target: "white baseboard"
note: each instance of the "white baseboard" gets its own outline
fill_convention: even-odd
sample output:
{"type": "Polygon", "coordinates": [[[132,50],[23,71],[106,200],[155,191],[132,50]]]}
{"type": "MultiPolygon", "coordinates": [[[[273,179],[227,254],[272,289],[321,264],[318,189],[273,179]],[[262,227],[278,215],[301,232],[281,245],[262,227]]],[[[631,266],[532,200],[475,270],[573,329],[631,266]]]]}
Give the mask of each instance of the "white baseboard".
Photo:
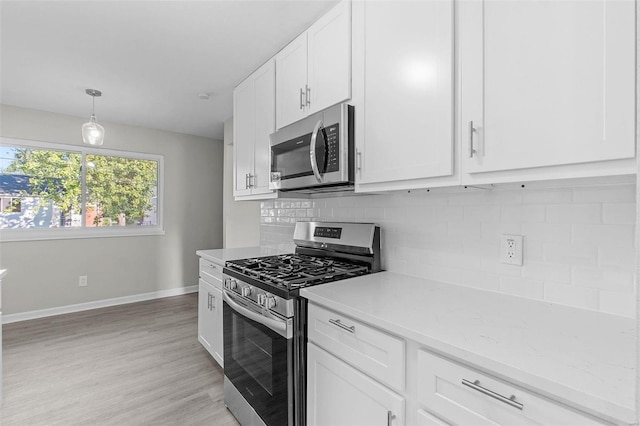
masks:
{"type": "Polygon", "coordinates": [[[180,295],[191,293],[198,292],[198,284],[191,286],[165,290],[109,299],[45,309],[6,315],[2,316],[2,324],[6,324],[40,318],[106,307],[126,304],[180,295]]]}

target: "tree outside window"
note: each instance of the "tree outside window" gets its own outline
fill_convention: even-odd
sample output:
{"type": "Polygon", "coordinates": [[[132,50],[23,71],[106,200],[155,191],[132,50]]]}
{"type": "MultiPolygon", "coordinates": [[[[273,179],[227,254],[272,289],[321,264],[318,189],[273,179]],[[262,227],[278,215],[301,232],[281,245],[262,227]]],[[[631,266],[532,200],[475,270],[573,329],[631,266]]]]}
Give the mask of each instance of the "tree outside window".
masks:
{"type": "Polygon", "coordinates": [[[124,155],[104,155],[93,152],[4,145],[0,145],[0,199],[11,200],[11,206],[4,201],[0,213],[0,229],[43,228],[136,226],[158,226],[157,196],[159,177],[158,160],[141,158],[140,154],[130,157],[124,155]]]}

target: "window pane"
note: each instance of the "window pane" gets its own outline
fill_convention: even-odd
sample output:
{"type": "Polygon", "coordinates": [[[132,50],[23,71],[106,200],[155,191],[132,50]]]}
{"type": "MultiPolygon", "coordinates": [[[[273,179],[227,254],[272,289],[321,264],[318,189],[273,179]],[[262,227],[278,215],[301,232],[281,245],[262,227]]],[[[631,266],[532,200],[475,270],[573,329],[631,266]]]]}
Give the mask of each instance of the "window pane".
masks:
{"type": "Polygon", "coordinates": [[[158,162],[153,160],[145,160],[122,157],[98,155],[87,155],[86,182],[86,226],[157,226],[157,206],[158,162]]]}
{"type": "Polygon", "coordinates": [[[0,229],[74,227],[80,226],[81,162],[82,156],[77,152],[19,147],[0,145],[0,229]]]}

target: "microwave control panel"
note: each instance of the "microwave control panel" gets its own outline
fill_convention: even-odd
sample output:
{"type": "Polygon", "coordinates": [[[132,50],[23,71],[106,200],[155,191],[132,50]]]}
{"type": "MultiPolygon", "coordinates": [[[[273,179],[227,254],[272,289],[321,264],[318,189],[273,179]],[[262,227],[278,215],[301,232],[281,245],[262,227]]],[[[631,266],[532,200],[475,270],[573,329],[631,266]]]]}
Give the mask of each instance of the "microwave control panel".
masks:
{"type": "Polygon", "coordinates": [[[337,123],[325,127],[326,140],[327,150],[327,166],[325,172],[330,172],[339,171],[339,124],[337,123]]]}

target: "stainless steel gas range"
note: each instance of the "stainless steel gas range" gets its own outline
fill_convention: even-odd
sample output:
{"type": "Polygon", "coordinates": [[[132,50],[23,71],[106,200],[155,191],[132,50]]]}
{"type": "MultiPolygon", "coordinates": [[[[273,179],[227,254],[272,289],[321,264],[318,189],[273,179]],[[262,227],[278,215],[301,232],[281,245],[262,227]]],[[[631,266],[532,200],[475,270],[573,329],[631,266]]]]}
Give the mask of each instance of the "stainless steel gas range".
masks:
{"type": "Polygon", "coordinates": [[[300,288],[326,283],[379,271],[381,267],[380,258],[380,228],[374,224],[321,222],[297,222],[294,233],[295,253],[230,261],[224,267],[223,312],[225,379],[224,384],[225,404],[242,425],[297,425],[306,424],[306,300],[298,296],[300,288]]]}

